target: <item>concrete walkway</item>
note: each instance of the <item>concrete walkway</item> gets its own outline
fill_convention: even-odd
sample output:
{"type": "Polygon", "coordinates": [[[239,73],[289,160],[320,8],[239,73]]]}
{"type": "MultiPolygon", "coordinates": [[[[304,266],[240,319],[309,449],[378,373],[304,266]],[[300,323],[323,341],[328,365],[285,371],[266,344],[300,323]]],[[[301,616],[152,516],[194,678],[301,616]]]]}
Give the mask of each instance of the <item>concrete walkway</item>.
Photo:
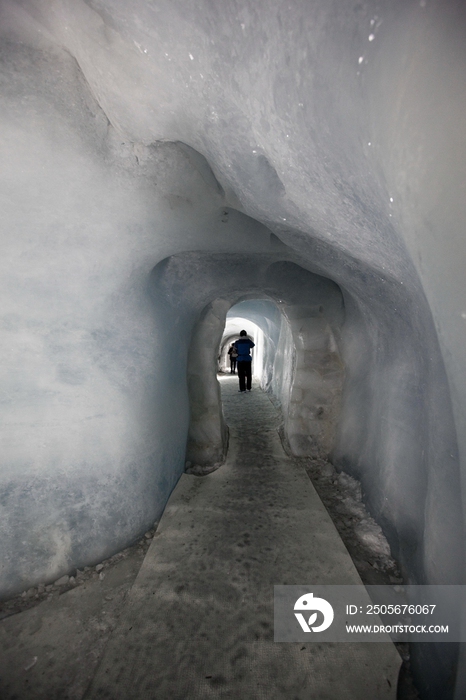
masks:
{"type": "Polygon", "coordinates": [[[396,697],[396,685],[400,659],[392,644],[278,644],[273,642],[273,584],[356,584],[361,582],[348,553],[304,470],[284,454],[277,430],[281,417],[267,396],[254,385],[252,393],[238,394],[236,377],[221,379],[225,414],[230,430],[228,461],[217,471],[205,477],[183,475],[169,500],[157,532],[132,589],[126,609],[109,642],[96,675],[84,698],[108,698],[112,700],[182,700],[217,698],[231,698],[235,700],[375,700],[396,697]]]}

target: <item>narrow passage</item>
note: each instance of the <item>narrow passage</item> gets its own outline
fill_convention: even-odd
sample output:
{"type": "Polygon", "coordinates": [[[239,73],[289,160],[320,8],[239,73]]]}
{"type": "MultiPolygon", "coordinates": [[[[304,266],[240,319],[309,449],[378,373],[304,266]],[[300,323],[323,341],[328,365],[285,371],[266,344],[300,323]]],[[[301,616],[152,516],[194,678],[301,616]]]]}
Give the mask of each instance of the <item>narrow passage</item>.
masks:
{"type": "Polygon", "coordinates": [[[396,683],[400,660],[392,644],[278,644],[273,642],[273,584],[358,584],[361,580],[334,526],[302,467],[284,454],[278,434],[280,414],[266,395],[255,384],[251,393],[239,394],[236,376],[221,378],[225,416],[231,432],[227,462],[218,470],[204,477],[184,474],[170,498],[153,541],[131,591],[126,608],[112,636],[85,699],[108,698],[115,700],[186,700],[202,698],[230,698],[245,700],[363,700],[396,697],[396,683]]]}

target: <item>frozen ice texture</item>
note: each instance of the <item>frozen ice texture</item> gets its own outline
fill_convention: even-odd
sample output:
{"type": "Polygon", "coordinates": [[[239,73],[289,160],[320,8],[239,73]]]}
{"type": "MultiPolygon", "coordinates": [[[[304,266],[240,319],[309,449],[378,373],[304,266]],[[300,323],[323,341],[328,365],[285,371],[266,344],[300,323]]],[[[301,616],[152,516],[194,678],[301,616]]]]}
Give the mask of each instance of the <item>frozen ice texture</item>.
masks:
{"type": "Polygon", "coordinates": [[[386,534],[407,578],[414,583],[461,583],[464,575],[464,469],[466,450],[466,328],[464,312],[466,142],[464,6],[449,0],[423,8],[396,1],[384,5],[383,21],[372,43],[366,37],[378,3],[242,1],[238,7],[212,1],[144,0],[4,1],[0,6],[2,195],[2,348],[1,594],[5,596],[60,577],[75,567],[98,562],[137,538],[157,519],[185,464],[187,439],[214,449],[209,459],[221,456],[225,438],[214,375],[216,358],[202,344],[221,341],[226,310],[238,302],[258,301],[249,316],[261,327],[274,360],[265,363],[262,380],[281,400],[289,443],[296,453],[329,454],[334,464],[361,480],[365,501],[386,534]],[[190,359],[193,351],[209,377],[202,386],[190,359]],[[280,314],[265,312],[258,302],[273,303],[280,314]]]}

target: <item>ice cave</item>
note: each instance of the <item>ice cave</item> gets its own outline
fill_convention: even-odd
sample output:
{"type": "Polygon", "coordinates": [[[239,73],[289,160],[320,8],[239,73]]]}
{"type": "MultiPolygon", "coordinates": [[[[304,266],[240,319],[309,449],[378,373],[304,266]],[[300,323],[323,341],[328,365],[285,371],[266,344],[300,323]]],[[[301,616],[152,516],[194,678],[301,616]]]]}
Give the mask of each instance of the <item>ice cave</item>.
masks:
{"type": "MultiPolygon", "coordinates": [[[[254,380],[282,412],[281,436],[292,457],[325,460],[360,482],[364,504],[384,534],[406,584],[465,584],[464,511],[466,496],[466,4],[460,0],[62,0],[0,0],[1,89],[2,363],[1,573],[0,598],[7,600],[39,584],[47,585],[77,569],[91,567],[131,545],[158,521],[187,464],[221,469],[231,446],[217,372],[230,373],[227,350],[244,327],[255,343],[254,380]]],[[[462,644],[414,644],[410,650],[413,678],[422,700],[460,700],[466,696],[466,658],[462,644]]],[[[290,698],[294,695],[258,691],[249,697],[290,698]]],[[[227,697],[211,690],[186,697],[227,697]]]]}

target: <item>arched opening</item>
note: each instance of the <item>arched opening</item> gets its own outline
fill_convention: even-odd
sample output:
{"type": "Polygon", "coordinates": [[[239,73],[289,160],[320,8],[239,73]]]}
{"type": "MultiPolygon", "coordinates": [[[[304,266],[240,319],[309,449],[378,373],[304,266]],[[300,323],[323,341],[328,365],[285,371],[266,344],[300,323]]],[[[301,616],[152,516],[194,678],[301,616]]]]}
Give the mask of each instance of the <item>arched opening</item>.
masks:
{"type": "MultiPolygon", "coordinates": [[[[261,261],[246,292],[238,296],[246,271],[233,259],[230,271],[230,279],[218,278],[218,269],[206,258],[202,278],[218,292],[230,291],[204,305],[193,324],[187,358],[187,370],[190,411],[190,422],[185,461],[203,466],[211,466],[222,462],[226,454],[228,433],[222,413],[220,391],[217,376],[217,369],[228,370],[227,353],[229,345],[243,327],[255,338],[254,373],[262,389],[273,394],[281,406],[284,419],[284,437],[292,454],[328,457],[334,448],[344,380],[344,365],[338,343],[344,316],[342,293],[334,283],[310,272],[290,261],[276,260],[261,261]]],[[[193,303],[189,293],[185,303],[193,303]]],[[[227,258],[223,257],[222,262],[226,268],[227,258]]],[[[168,267],[176,264],[173,258],[168,267]]]]}

